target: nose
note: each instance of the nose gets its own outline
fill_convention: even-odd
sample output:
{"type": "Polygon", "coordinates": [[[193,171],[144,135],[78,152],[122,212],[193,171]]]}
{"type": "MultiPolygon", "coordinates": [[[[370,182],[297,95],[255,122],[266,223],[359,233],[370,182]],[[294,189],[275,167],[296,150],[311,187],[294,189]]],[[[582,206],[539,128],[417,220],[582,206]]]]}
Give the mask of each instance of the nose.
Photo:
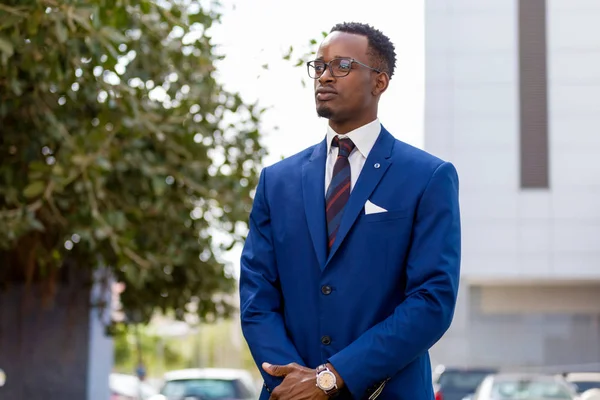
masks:
{"type": "Polygon", "coordinates": [[[323,72],[323,73],[318,79],[319,83],[322,85],[325,83],[331,82],[335,80],[331,73],[330,67],[328,66],[323,72]]]}

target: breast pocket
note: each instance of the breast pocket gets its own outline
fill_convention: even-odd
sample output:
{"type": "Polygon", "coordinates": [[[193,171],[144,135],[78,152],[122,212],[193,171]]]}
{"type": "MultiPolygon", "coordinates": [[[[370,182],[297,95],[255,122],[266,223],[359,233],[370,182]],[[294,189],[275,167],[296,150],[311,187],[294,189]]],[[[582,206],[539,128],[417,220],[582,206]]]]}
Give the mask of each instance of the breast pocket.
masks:
{"type": "Polygon", "coordinates": [[[409,218],[411,214],[408,210],[401,209],[403,210],[396,210],[369,214],[365,214],[363,217],[364,221],[368,223],[382,222],[406,218],[409,218]]]}

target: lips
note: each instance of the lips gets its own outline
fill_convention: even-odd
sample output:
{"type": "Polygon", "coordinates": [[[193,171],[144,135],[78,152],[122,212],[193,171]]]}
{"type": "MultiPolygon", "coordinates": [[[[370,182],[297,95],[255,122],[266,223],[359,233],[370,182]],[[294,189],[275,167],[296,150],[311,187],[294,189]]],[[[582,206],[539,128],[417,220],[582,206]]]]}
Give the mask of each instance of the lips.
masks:
{"type": "Polygon", "coordinates": [[[316,96],[317,100],[322,101],[327,101],[332,99],[337,96],[337,94],[328,92],[329,93],[318,93],[316,96]]]}
{"type": "Polygon", "coordinates": [[[337,93],[334,89],[325,87],[322,87],[317,89],[315,93],[316,97],[317,100],[322,101],[327,101],[332,99],[336,97],[337,93]]]}

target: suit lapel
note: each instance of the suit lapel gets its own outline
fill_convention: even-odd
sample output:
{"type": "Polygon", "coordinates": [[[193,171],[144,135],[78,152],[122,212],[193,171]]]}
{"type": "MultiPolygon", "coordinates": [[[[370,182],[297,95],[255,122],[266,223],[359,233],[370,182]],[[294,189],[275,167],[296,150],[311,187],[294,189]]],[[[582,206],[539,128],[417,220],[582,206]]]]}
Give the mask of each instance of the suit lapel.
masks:
{"type": "Polygon", "coordinates": [[[327,248],[325,206],[325,197],[324,188],[325,182],[326,140],[324,140],[316,146],[310,159],[303,167],[302,176],[303,193],[304,207],[309,230],[317,258],[321,269],[325,267],[327,248]]]}
{"type": "Polygon", "coordinates": [[[368,156],[354,188],[346,205],[344,211],[337,235],[325,265],[330,261],[338,249],[363,208],[365,204],[391,164],[390,158],[395,138],[382,126],[381,132],[376,142],[368,156]]]}

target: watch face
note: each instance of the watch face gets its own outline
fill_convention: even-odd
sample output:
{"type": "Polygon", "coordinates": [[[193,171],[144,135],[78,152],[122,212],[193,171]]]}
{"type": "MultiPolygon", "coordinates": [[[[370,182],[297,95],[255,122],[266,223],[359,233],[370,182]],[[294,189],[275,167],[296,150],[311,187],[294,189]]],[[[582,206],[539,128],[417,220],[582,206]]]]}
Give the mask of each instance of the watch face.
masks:
{"type": "Polygon", "coordinates": [[[329,390],[335,387],[335,377],[332,372],[327,371],[323,371],[325,372],[320,373],[318,377],[318,386],[323,390],[329,390]]]}

